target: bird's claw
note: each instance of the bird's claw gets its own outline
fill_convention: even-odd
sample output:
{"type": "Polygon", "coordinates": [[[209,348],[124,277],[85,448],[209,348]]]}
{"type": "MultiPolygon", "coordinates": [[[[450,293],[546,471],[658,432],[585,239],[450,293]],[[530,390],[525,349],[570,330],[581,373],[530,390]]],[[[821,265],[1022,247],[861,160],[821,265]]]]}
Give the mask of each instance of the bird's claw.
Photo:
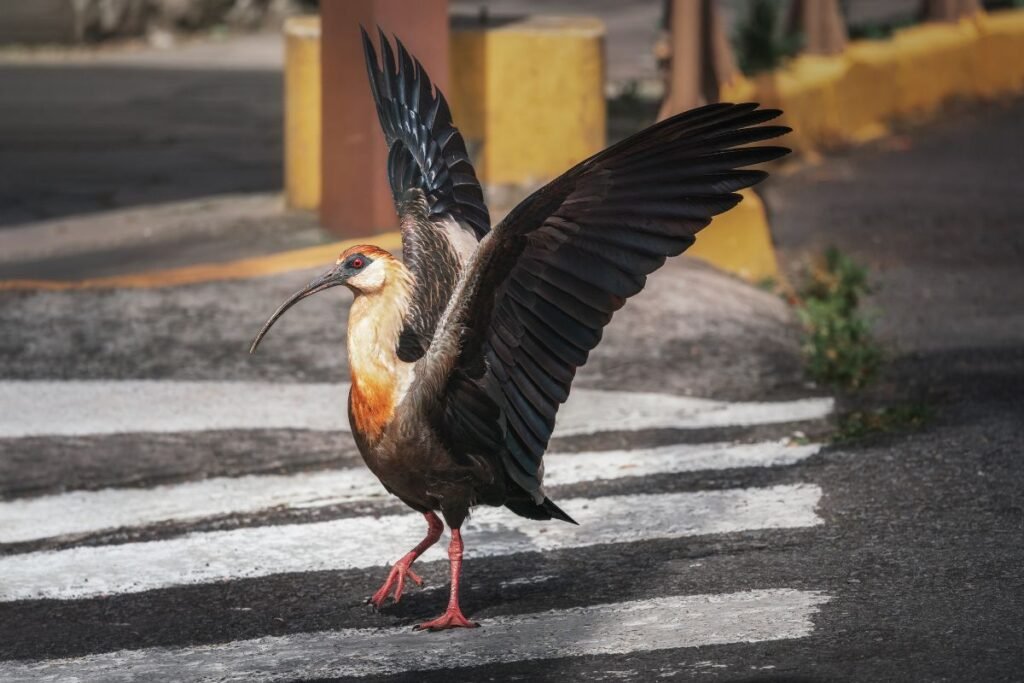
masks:
{"type": "Polygon", "coordinates": [[[455,628],[479,628],[479,623],[468,621],[457,606],[456,608],[449,608],[446,612],[436,619],[415,626],[412,630],[419,631],[437,631],[455,628]]]}
{"type": "Polygon", "coordinates": [[[418,586],[423,586],[423,579],[416,574],[410,567],[410,563],[399,561],[391,569],[385,582],[377,592],[366,601],[378,610],[382,608],[393,589],[393,600],[396,605],[401,599],[405,586],[406,576],[418,586]]]}

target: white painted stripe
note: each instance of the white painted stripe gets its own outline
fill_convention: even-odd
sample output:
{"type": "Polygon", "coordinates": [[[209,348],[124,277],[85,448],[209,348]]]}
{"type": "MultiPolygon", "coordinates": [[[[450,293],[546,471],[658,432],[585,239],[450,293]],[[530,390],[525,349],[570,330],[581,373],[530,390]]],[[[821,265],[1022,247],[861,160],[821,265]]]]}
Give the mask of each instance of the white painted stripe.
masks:
{"type": "MultiPolygon", "coordinates": [[[[0,438],[34,436],[286,428],[326,431],[349,430],[346,409],[347,384],[291,384],[255,382],[138,381],[0,381],[0,438]]],[[[803,421],[824,418],[834,409],[831,397],[767,403],[735,403],[651,393],[607,391],[577,388],[560,412],[555,437],[620,430],[663,428],[689,429],[803,421]]]]}
{"type": "Polygon", "coordinates": [[[716,595],[675,596],[487,619],[479,629],[428,633],[413,633],[409,628],[353,629],[296,634],[184,648],[156,648],[113,652],[72,659],[26,662],[0,662],[0,679],[10,683],[36,683],[68,681],[113,683],[146,680],[172,680],[184,683],[212,681],[273,681],[383,675],[551,658],[633,653],[735,643],[749,643],[807,637],[814,631],[813,617],[831,598],[823,593],[790,589],[768,589],[716,595]]]}
{"type": "MultiPolygon", "coordinates": [[[[336,570],[381,566],[403,554],[424,533],[422,520],[418,515],[404,514],[379,517],[366,516],[316,523],[260,527],[191,534],[166,540],[105,546],[91,546],[0,557],[0,601],[46,598],[73,599],[292,572],[336,570]]],[[[466,525],[467,557],[498,556],[524,552],[762,529],[807,527],[823,523],[814,510],[822,494],[818,486],[801,484],[762,488],[571,499],[561,504],[580,523],[580,527],[557,522],[541,523],[516,517],[504,509],[481,508],[466,525]]],[[[428,551],[426,560],[445,557],[442,543],[428,551]]]]}
{"type": "Polygon", "coordinates": [[[26,662],[0,662],[0,679],[10,683],[38,683],[64,681],[116,683],[145,680],[170,680],[186,683],[213,681],[272,681],[384,675],[552,658],[634,653],[681,648],[802,638],[814,632],[813,618],[830,597],[822,593],[789,589],[767,589],[726,594],[677,596],[491,618],[478,629],[428,633],[413,633],[409,628],[357,629],[304,633],[184,648],[156,648],[113,652],[72,659],[26,662]]]}
{"type": "MultiPolygon", "coordinates": [[[[390,498],[371,471],[361,468],[298,473],[293,475],[256,475],[159,486],[150,489],[114,488],[96,491],[79,491],[0,503],[0,543],[13,543],[174,521],[179,522],[232,514],[243,514],[274,509],[296,509],[357,502],[368,502],[390,498]]],[[[545,482],[549,487],[591,481],[703,470],[790,465],[817,453],[819,445],[790,445],[782,441],[752,444],[677,445],[632,451],[585,452],[570,455],[550,454],[545,458],[545,482]]]]}
{"type": "Polygon", "coordinates": [[[750,444],[728,444],[673,445],[647,449],[606,451],[571,454],[550,454],[545,456],[544,484],[548,487],[591,481],[646,476],[658,474],[754,467],[767,467],[791,465],[813,456],[820,450],[821,444],[796,445],[785,440],[750,444]]]}
{"type": "Polygon", "coordinates": [[[0,381],[0,437],[194,431],[233,429],[292,428],[325,431],[348,429],[346,410],[347,385],[250,382],[143,381],[0,381]]]}
{"type": "Polygon", "coordinates": [[[559,414],[554,436],[559,437],[613,431],[628,431],[665,428],[692,429],[769,424],[815,420],[825,418],[834,410],[833,398],[812,398],[778,402],[729,402],[656,393],[611,391],[590,389],[575,389],[559,414]]]}

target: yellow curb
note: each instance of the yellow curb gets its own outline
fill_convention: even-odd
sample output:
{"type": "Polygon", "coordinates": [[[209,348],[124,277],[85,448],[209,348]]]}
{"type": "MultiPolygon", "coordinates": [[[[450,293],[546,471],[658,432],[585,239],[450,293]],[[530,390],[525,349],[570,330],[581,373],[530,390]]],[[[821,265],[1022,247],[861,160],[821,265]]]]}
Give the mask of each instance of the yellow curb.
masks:
{"type": "Polygon", "coordinates": [[[199,264],[185,267],[74,281],[19,279],[0,281],[0,291],[34,290],[47,291],[62,291],[66,290],[156,288],[186,285],[215,281],[245,279],[272,275],[330,264],[336,259],[339,253],[352,246],[371,242],[386,250],[396,250],[402,246],[399,232],[390,232],[373,236],[348,240],[229,262],[199,264]]]}
{"type": "Polygon", "coordinates": [[[945,101],[955,98],[989,99],[1024,91],[1024,10],[1005,10],[988,14],[983,13],[954,23],[926,23],[900,30],[889,40],[852,42],[843,53],[833,56],[799,55],[782,68],[747,79],[738,79],[723,89],[723,101],[753,100],[784,110],[783,121],[795,129],[786,142],[801,152],[860,143],[883,136],[891,122],[902,117],[926,116],[938,111],[945,101]]]}
{"type": "Polygon", "coordinates": [[[775,280],[779,279],[779,271],[771,236],[771,232],[764,205],[759,196],[751,190],[742,190],[743,200],[732,209],[716,217],[708,227],[698,233],[696,242],[685,254],[752,282],[759,282],[769,278],[775,280]]]}

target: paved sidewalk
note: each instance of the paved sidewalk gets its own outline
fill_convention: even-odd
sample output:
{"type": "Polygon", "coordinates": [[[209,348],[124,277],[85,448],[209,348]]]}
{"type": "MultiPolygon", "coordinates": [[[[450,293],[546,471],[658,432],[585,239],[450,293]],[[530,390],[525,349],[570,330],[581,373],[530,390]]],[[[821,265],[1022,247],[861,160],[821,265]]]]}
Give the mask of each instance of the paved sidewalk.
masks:
{"type": "Polygon", "coordinates": [[[58,218],[0,230],[0,282],[15,280],[48,280],[66,282],[140,273],[201,264],[230,262],[333,242],[335,238],[321,230],[315,215],[308,212],[284,210],[281,196],[277,192],[223,195],[58,218]]]}
{"type": "Polygon", "coordinates": [[[279,191],[282,186],[282,112],[281,38],[274,33],[215,42],[203,42],[176,50],[120,49],[50,53],[0,53],[0,92],[6,93],[0,106],[0,229],[64,216],[229,193],[279,191]]]}

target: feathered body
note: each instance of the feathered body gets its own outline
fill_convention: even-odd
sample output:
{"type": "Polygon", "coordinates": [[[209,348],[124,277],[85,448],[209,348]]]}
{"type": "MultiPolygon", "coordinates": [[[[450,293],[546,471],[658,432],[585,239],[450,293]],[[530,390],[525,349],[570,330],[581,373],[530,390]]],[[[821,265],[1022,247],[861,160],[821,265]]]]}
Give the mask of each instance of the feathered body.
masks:
{"type": "Polygon", "coordinates": [[[412,402],[405,402],[416,379],[417,362],[404,361],[399,354],[401,335],[412,309],[413,276],[403,264],[389,254],[366,244],[348,249],[340,256],[339,263],[355,254],[374,257],[370,266],[350,282],[355,295],[349,316],[347,347],[351,378],[349,414],[355,440],[366,463],[390,492],[418,511],[445,510],[446,519],[458,526],[470,507],[480,503],[501,504],[504,497],[504,473],[484,459],[470,458],[458,462],[432,426],[429,411],[417,410],[412,402]]]}
{"type": "Polygon", "coordinates": [[[786,127],[763,125],[780,114],[751,104],[713,104],[667,119],[587,159],[527,198],[492,229],[477,177],[441,93],[434,89],[421,65],[397,42],[397,56],[381,33],[381,60],[365,32],[363,36],[371,88],[389,150],[388,173],[401,226],[404,264],[377,247],[363,244],[341,254],[334,268],[283,304],[265,325],[252,348],[286,309],[305,296],[342,283],[356,294],[349,318],[348,347],[351,381],[349,412],[355,440],[367,464],[387,489],[428,519],[428,537],[398,562],[372,602],[380,607],[393,588],[398,600],[406,577],[418,582],[410,564],[440,536],[439,511],[451,529],[452,592],[448,611],[425,628],[470,626],[458,606],[458,579],[462,555],[461,525],[474,505],[502,505],[529,519],[574,521],[548,498],[543,487],[543,458],[560,404],[566,400],[577,368],[583,365],[615,311],[644,287],[646,276],[694,243],[696,233],[742,198],[736,191],[761,181],[767,174],[742,167],[778,158],[789,150],[756,144],[788,132],[786,127]]]}
{"type": "Polygon", "coordinates": [[[387,253],[367,245],[351,249],[341,255],[339,262],[358,252],[376,257],[371,266],[358,277],[359,281],[352,285],[357,294],[350,311],[347,344],[351,383],[349,406],[351,422],[356,434],[366,443],[378,442],[413,379],[413,365],[400,359],[397,354],[398,339],[409,311],[413,288],[411,277],[403,265],[387,253]]]}

